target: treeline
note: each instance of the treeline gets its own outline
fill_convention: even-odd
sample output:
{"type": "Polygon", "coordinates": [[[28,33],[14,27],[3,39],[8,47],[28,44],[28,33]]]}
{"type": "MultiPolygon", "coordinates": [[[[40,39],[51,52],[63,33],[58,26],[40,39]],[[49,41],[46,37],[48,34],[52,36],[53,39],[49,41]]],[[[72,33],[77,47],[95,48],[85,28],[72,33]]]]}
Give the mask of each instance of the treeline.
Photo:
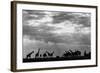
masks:
{"type": "Polygon", "coordinates": [[[91,56],[91,52],[88,52],[88,54],[85,50],[84,52],[84,55],[82,57],[81,53],[82,55],[81,51],[77,50],[73,51],[72,50],[64,51],[62,55],[63,56],[55,56],[54,57],[55,53],[53,50],[52,52],[46,51],[42,54],[40,54],[40,47],[37,52],[38,53],[34,53],[34,50],[26,55],[26,59],[32,59],[32,54],[36,55],[35,56],[34,58],[71,58],[84,57],[90,58],[91,56]]]}

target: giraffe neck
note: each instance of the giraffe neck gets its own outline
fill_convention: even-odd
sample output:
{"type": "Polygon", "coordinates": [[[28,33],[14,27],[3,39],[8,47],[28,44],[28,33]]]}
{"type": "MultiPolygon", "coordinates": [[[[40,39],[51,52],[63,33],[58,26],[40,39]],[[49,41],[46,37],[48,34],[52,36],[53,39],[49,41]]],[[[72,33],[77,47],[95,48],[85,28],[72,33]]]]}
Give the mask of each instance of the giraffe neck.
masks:
{"type": "Polygon", "coordinates": [[[38,54],[40,50],[39,48],[38,52],[38,54]]]}
{"type": "Polygon", "coordinates": [[[34,52],[32,51],[30,54],[32,54],[34,52]]]}

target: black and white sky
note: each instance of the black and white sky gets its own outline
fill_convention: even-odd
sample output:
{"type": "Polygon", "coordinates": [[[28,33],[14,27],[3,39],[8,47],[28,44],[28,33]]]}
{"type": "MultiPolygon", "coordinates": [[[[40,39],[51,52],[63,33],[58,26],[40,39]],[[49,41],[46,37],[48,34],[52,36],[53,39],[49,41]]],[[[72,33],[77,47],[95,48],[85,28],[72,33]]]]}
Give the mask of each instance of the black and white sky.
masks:
{"type": "Polygon", "coordinates": [[[76,46],[78,47],[83,46],[90,46],[91,42],[90,40],[91,34],[91,21],[90,23],[91,18],[91,14],[89,13],[73,12],[68,12],[54,11],[38,10],[23,10],[22,14],[23,14],[23,43],[23,47],[26,49],[24,50],[32,48],[37,48],[41,46],[54,45],[54,44],[59,45],[61,45],[66,46],[67,44],[67,48],[72,48],[76,46]]]}

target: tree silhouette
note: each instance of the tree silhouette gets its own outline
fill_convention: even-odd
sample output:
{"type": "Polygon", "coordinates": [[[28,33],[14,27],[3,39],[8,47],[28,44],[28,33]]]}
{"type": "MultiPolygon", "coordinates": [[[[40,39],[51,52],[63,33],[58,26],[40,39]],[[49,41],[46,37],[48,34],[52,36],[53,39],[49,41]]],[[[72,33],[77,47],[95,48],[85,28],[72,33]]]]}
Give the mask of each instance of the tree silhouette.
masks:
{"type": "Polygon", "coordinates": [[[80,56],[81,54],[81,52],[77,50],[74,52],[75,57],[76,56],[80,56]]]}

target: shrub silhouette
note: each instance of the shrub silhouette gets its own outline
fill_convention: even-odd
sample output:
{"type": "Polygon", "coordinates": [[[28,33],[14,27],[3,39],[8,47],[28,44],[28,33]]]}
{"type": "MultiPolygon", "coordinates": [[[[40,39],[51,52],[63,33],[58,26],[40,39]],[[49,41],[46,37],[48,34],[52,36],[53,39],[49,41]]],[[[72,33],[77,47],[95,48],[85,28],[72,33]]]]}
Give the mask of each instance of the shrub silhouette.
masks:
{"type": "Polygon", "coordinates": [[[84,52],[84,56],[87,57],[91,57],[91,52],[87,53],[86,52],[85,50],[84,52]]]}

